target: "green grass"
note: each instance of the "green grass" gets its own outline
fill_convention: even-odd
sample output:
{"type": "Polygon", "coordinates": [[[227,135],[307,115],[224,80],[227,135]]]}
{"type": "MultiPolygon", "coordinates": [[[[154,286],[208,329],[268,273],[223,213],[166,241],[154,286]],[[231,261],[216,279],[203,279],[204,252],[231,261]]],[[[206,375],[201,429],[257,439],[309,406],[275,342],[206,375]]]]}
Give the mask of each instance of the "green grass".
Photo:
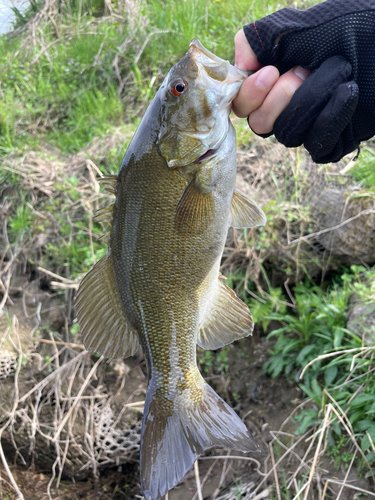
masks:
{"type": "Polygon", "coordinates": [[[354,166],[347,174],[360,183],[363,188],[369,189],[374,192],[375,190],[375,160],[374,143],[372,140],[369,144],[361,148],[361,153],[354,166]]]}
{"type": "MultiPolygon", "coordinates": [[[[22,36],[11,39],[0,37],[0,79],[2,83],[2,101],[0,107],[0,154],[6,154],[17,148],[31,147],[36,148],[41,140],[51,143],[65,154],[79,151],[94,137],[102,135],[112,125],[134,122],[139,113],[144,111],[170,67],[179,60],[186,51],[192,38],[197,37],[210,49],[222,57],[234,61],[233,37],[242,25],[286,5],[286,2],[255,0],[249,12],[249,2],[245,0],[226,1],[228,0],[146,1],[122,23],[115,17],[106,16],[101,19],[106,9],[102,0],[75,0],[65,9],[61,7],[57,37],[55,28],[50,22],[39,26],[44,45],[22,44],[22,36]],[[119,88],[119,77],[126,82],[119,88]],[[118,60],[117,69],[114,64],[116,56],[118,60]]],[[[32,2],[31,9],[24,15],[17,13],[18,25],[27,22],[41,7],[40,2],[32,2]]],[[[299,1],[298,5],[305,6],[309,3],[299,1]]]]}

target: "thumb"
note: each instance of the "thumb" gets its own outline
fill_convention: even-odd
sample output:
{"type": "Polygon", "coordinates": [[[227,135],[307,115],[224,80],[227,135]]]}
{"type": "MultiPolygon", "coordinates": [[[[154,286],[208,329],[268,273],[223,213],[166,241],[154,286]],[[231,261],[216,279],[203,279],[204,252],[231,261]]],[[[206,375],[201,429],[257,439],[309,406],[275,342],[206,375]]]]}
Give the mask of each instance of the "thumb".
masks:
{"type": "Polygon", "coordinates": [[[247,71],[252,70],[258,70],[261,66],[247,39],[243,30],[241,29],[235,36],[234,40],[235,50],[235,66],[240,69],[247,71]]]}

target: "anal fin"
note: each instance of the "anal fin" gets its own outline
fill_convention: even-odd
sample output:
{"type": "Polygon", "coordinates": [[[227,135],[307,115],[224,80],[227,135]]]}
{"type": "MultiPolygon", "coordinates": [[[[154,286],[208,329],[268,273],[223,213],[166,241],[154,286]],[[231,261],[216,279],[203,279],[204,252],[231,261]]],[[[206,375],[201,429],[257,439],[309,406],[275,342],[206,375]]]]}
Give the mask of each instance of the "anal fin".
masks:
{"type": "Polygon", "coordinates": [[[235,228],[252,228],[258,226],[264,226],[266,222],[266,217],[262,209],[258,206],[256,202],[243,193],[236,189],[233,194],[230,210],[230,216],[229,225],[235,228]]]}
{"type": "Polygon", "coordinates": [[[218,279],[216,292],[198,333],[197,344],[201,347],[208,350],[215,350],[234,341],[251,335],[253,330],[253,318],[247,306],[242,300],[238,298],[234,291],[218,279]]]}
{"type": "Polygon", "coordinates": [[[122,309],[114,276],[111,254],[107,254],[99,261],[95,265],[84,278],[81,283],[78,292],[76,302],[77,315],[80,326],[83,343],[87,349],[109,358],[118,357],[124,358],[135,355],[139,348],[139,342],[136,330],[131,326],[122,309]]]}

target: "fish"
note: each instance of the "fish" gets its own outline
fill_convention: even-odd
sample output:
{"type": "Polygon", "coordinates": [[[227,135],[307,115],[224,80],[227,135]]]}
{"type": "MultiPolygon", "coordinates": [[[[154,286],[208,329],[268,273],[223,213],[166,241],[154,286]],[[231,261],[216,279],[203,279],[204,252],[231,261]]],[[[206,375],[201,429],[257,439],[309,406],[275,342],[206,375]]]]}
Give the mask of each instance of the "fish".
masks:
{"type": "Polygon", "coordinates": [[[204,380],[197,366],[196,347],[215,350],[253,333],[253,320],[249,309],[225,283],[219,269],[229,226],[236,228],[247,228],[265,225],[266,217],[256,202],[236,189],[236,133],[229,117],[232,102],[247,74],[215,55],[194,38],[185,56],[172,67],[148,108],[126,152],[117,176],[103,176],[103,185],[116,196],[113,204],[98,211],[95,221],[109,223],[111,228],[106,237],[108,252],[84,277],[77,292],[76,307],[83,342],[87,349],[109,358],[124,358],[135,355],[142,348],[147,363],[148,381],[141,434],[140,483],[146,500],[158,500],[183,479],[198,457],[214,446],[245,452],[257,451],[259,446],[237,414],[204,380]]]}

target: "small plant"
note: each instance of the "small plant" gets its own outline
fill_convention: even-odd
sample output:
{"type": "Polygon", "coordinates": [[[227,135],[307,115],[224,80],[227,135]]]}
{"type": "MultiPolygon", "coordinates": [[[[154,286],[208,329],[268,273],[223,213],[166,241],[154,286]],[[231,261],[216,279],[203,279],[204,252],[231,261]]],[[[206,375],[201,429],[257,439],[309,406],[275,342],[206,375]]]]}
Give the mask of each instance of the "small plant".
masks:
{"type": "MultiPolygon", "coordinates": [[[[281,327],[271,332],[268,337],[278,339],[270,352],[271,356],[264,365],[264,370],[273,377],[283,374],[290,380],[298,383],[303,392],[314,402],[313,407],[302,411],[294,420],[300,424],[296,434],[303,434],[308,428],[321,422],[321,412],[331,400],[346,415],[369,463],[375,463],[374,445],[375,441],[375,379],[373,375],[375,369],[374,348],[363,346],[361,335],[346,329],[346,323],[350,297],[353,291],[360,293],[363,300],[369,299],[372,293],[374,271],[352,266],[352,273],[345,273],[341,278],[341,288],[337,283],[332,289],[325,292],[317,287],[306,288],[300,285],[294,288],[296,304],[295,314],[275,312],[265,318],[280,322],[281,327]],[[299,380],[303,369],[303,381],[299,380]],[[327,393],[331,398],[328,402],[327,393]]],[[[346,442],[342,434],[342,427],[338,421],[333,421],[329,432],[328,441],[334,459],[341,464],[348,460],[350,456],[338,452],[346,442]]]]}
{"type": "MultiPolygon", "coordinates": [[[[346,313],[351,292],[348,287],[340,288],[336,287],[326,294],[317,287],[309,288],[299,285],[294,289],[296,304],[296,314],[276,312],[267,316],[267,320],[278,321],[282,326],[269,334],[267,338],[278,338],[271,352],[272,356],[264,366],[265,371],[273,377],[283,373],[290,379],[298,383],[300,374],[305,365],[320,355],[336,350],[357,347],[361,347],[361,340],[359,336],[346,329],[346,313]]],[[[323,374],[326,384],[331,385],[343,376],[348,360],[342,362],[316,362],[304,380],[306,387],[310,390],[312,381],[316,381],[318,376],[323,374]]]]}
{"type": "Polygon", "coordinates": [[[201,350],[201,356],[198,356],[198,362],[202,370],[205,375],[222,375],[227,376],[229,372],[229,359],[228,355],[230,346],[225,346],[217,351],[211,351],[201,350]]]}

